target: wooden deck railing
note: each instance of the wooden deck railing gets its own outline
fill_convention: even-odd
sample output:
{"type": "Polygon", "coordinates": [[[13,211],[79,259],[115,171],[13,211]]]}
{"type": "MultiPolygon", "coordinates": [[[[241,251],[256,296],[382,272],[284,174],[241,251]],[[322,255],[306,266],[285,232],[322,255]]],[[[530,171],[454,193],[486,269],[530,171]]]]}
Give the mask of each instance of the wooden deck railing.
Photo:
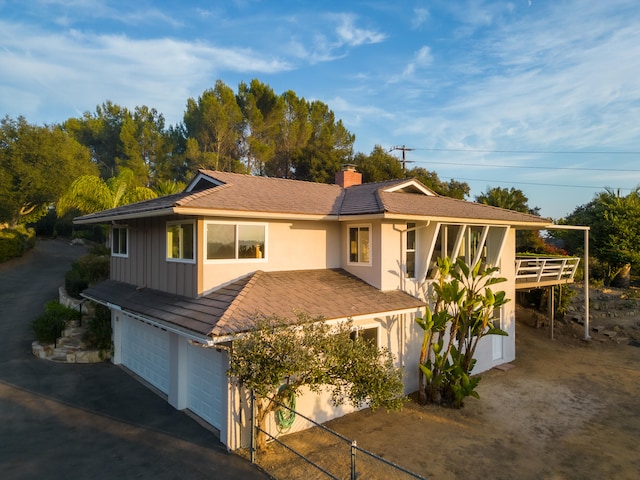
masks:
{"type": "Polygon", "coordinates": [[[554,285],[564,283],[572,283],[581,258],[573,257],[516,257],[516,288],[531,288],[554,285]]]}

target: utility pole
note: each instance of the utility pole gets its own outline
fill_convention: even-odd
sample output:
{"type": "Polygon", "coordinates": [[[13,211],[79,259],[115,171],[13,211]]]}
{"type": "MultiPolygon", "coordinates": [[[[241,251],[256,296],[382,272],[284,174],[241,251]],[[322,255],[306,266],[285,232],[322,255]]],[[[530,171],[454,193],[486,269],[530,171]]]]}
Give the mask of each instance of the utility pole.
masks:
{"type": "Polygon", "coordinates": [[[415,149],[407,147],[404,145],[401,146],[396,146],[392,147],[389,151],[393,151],[397,150],[402,151],[402,158],[401,162],[403,170],[404,171],[406,171],[406,163],[412,163],[412,161],[406,160],[406,152],[408,151],[412,151],[415,149]]]}

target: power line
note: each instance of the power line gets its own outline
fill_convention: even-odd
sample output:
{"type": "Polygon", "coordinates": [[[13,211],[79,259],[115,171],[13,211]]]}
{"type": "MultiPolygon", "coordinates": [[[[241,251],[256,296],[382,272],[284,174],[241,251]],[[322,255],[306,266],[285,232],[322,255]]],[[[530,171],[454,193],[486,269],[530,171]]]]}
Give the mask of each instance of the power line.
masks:
{"type": "Polygon", "coordinates": [[[465,163],[455,162],[433,161],[425,160],[423,161],[419,160],[415,162],[418,163],[463,166],[487,167],[496,168],[525,169],[554,170],[565,170],[588,171],[622,172],[640,173],[640,169],[628,169],[606,168],[569,167],[556,167],[534,166],[517,166],[493,164],[484,164],[465,163]]]}
{"type": "Polygon", "coordinates": [[[477,149],[457,149],[435,148],[413,148],[413,150],[448,152],[459,152],[482,153],[498,153],[521,154],[552,154],[585,155],[592,154],[615,155],[639,155],[640,151],[553,151],[531,150],[499,150],[477,149]]]}
{"type": "MultiPolygon", "coordinates": [[[[521,182],[509,180],[500,181],[483,179],[455,178],[449,177],[450,180],[459,181],[463,181],[467,182],[471,181],[478,182],[486,182],[489,184],[517,184],[537,186],[559,187],[566,188],[574,188],[597,189],[604,190],[609,187],[601,186],[571,185],[567,184],[550,184],[546,183],[526,182],[521,182]]],[[[626,190],[633,191],[633,188],[616,187],[616,190],[626,190]]]]}

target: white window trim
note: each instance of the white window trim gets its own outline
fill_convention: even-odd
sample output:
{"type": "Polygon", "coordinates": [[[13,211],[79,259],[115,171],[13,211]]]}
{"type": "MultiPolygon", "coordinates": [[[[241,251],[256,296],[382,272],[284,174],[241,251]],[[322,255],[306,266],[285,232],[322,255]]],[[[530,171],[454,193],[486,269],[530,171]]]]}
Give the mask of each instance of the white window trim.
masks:
{"type": "Polygon", "coordinates": [[[166,261],[170,262],[181,263],[195,264],[197,255],[196,244],[197,240],[197,234],[195,220],[179,220],[175,221],[170,221],[166,222],[165,231],[165,251],[166,261]],[[193,243],[192,250],[194,253],[194,259],[177,258],[169,257],[168,252],[168,227],[175,225],[185,225],[190,223],[193,227],[193,243]]]}
{"type": "Polygon", "coordinates": [[[373,252],[373,231],[372,224],[353,224],[347,226],[347,265],[360,266],[372,266],[373,252]],[[353,228],[365,228],[365,227],[369,229],[369,262],[354,262],[350,260],[351,255],[350,242],[350,230],[353,228]]]}
{"type": "Polygon", "coordinates": [[[204,222],[204,237],[202,251],[204,262],[206,264],[256,263],[264,263],[268,261],[268,223],[252,222],[217,221],[210,220],[204,222]],[[208,225],[213,225],[234,225],[236,235],[235,254],[236,258],[228,259],[207,259],[207,235],[208,225]],[[265,237],[264,250],[262,258],[238,258],[238,227],[242,225],[251,226],[263,226],[265,231],[265,237]]]}
{"type": "Polygon", "coordinates": [[[417,243],[418,245],[418,226],[416,222],[407,222],[406,225],[407,227],[404,233],[403,249],[402,253],[404,261],[404,275],[406,279],[410,280],[414,280],[417,278],[418,272],[417,243]],[[407,270],[408,263],[407,262],[407,256],[410,251],[414,253],[414,276],[409,276],[407,270]],[[414,248],[410,250],[407,246],[408,240],[408,235],[410,231],[414,232],[415,236],[414,243],[414,248]],[[409,228],[408,225],[413,224],[414,226],[409,228]]]}
{"type": "MultiPolygon", "coordinates": [[[[124,258],[128,258],[129,254],[129,230],[128,226],[124,225],[113,225],[111,232],[111,256],[114,257],[124,258]],[[114,253],[113,247],[114,248],[115,239],[114,230],[119,229],[124,229],[126,232],[126,254],[118,253],[114,253]]],[[[119,244],[119,237],[118,242],[119,244]]]]}
{"type": "Polygon", "coordinates": [[[379,349],[381,345],[381,333],[382,329],[379,323],[373,322],[375,323],[370,323],[358,325],[354,325],[351,331],[356,333],[356,335],[360,335],[360,332],[366,330],[376,329],[376,347],[379,349]]]}

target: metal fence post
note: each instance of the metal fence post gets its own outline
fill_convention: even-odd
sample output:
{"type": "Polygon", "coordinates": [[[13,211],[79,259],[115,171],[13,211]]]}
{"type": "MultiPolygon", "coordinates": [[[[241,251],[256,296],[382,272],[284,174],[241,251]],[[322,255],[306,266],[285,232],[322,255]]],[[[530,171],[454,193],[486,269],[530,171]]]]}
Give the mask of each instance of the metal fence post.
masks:
{"type": "Polygon", "coordinates": [[[357,445],[356,440],[352,441],[351,450],[351,477],[350,475],[351,480],[356,480],[357,476],[356,469],[356,449],[357,445]]]}
{"type": "Polygon", "coordinates": [[[256,436],[257,434],[256,429],[257,425],[256,418],[256,406],[255,404],[256,398],[255,394],[253,390],[251,390],[250,397],[250,420],[251,424],[250,435],[250,462],[255,465],[256,461],[256,436]]]}

